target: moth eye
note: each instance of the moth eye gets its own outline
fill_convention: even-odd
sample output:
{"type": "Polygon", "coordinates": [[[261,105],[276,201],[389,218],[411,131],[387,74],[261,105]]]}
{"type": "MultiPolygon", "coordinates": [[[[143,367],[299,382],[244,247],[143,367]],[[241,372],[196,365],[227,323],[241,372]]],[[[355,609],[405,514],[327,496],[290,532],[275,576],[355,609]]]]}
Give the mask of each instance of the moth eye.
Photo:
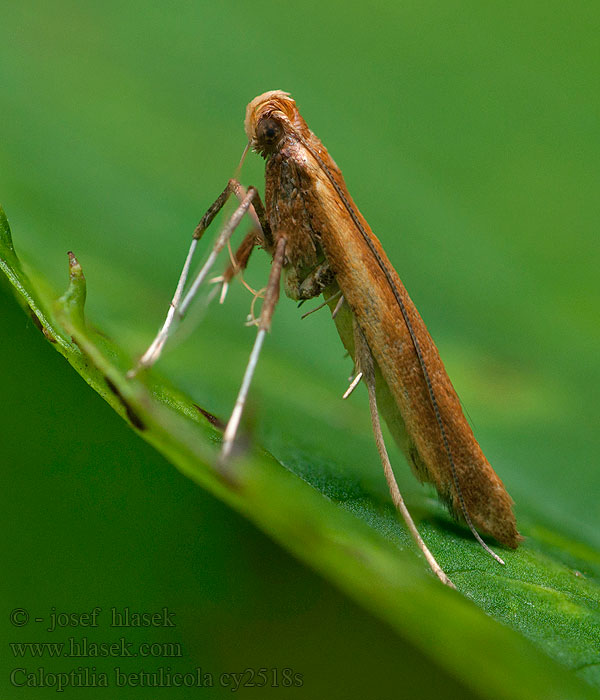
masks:
{"type": "Polygon", "coordinates": [[[261,121],[257,130],[257,136],[258,140],[271,144],[275,143],[281,136],[281,126],[275,119],[268,118],[261,121]]]}

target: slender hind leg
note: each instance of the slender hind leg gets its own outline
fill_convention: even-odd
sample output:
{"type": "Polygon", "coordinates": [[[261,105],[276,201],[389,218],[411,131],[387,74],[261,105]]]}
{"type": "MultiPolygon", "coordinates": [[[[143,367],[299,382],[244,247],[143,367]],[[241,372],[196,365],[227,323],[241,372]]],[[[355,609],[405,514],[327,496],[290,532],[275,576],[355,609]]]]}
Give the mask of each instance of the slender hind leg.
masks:
{"type": "Polygon", "coordinates": [[[385,476],[394,505],[401,514],[413,538],[425,557],[434,574],[446,585],[456,588],[437,562],[421,537],[400,493],[389,458],[382,433],[377,405],[375,385],[374,361],[364,335],[355,320],[354,330],[355,346],[355,357],[357,369],[361,372],[367,387],[372,424],[377,447],[383,467],[385,476]]]}

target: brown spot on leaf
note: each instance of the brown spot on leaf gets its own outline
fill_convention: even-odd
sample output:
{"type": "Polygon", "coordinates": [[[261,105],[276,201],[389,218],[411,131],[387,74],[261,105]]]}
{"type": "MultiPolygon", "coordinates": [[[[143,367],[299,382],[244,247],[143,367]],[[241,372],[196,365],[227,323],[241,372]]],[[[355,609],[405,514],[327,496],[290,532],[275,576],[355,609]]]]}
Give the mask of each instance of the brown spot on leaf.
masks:
{"type": "Polygon", "coordinates": [[[145,430],[146,426],[126,400],[112,380],[105,376],[105,380],[110,391],[119,399],[125,410],[127,417],[134,427],[141,431],[145,430]]]}
{"type": "Polygon", "coordinates": [[[198,411],[200,413],[216,428],[220,430],[224,430],[226,426],[224,422],[206,410],[202,408],[196,404],[192,404],[198,411]]]}
{"type": "Polygon", "coordinates": [[[56,343],[56,339],[52,333],[46,328],[44,326],[35,312],[31,309],[29,309],[29,314],[34,324],[42,333],[46,338],[49,342],[56,343]]]}
{"type": "Polygon", "coordinates": [[[42,332],[48,341],[52,343],[56,343],[57,341],[53,334],[47,329],[48,328],[42,327],[42,332]]]}

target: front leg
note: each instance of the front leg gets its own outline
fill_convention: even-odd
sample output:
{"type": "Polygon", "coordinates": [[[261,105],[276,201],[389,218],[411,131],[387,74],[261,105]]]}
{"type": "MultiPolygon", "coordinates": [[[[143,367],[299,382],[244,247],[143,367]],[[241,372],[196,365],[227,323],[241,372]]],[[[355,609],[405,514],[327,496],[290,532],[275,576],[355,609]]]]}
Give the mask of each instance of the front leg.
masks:
{"type": "Polygon", "coordinates": [[[237,180],[231,179],[223,191],[206,212],[195,229],[189,250],[172,300],[163,325],[148,348],[135,367],[130,370],[127,375],[130,379],[142,369],[152,366],[160,356],[174,322],[183,318],[200,285],[212,267],[220,250],[224,247],[245,214],[250,211],[255,214],[262,236],[262,241],[265,246],[272,245],[272,236],[266,214],[257,190],[251,186],[246,193],[237,180]],[[193,257],[199,241],[208,227],[225,204],[233,192],[240,203],[227,222],[216,240],[207,261],[197,275],[185,297],[183,293],[193,257]]]}

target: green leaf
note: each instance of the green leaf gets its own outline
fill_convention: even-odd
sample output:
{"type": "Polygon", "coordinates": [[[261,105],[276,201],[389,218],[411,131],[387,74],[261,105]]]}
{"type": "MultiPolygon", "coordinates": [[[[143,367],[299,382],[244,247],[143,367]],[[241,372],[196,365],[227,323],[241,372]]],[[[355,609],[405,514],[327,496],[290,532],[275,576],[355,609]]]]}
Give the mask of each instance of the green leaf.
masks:
{"type": "MultiPolygon", "coordinates": [[[[429,657],[433,678],[452,678],[481,697],[582,697],[600,687],[598,655],[598,492],[600,350],[597,195],[600,185],[598,5],[593,3],[309,3],[235,2],[162,4],[109,2],[63,3],[6,3],[0,31],[0,193],[18,236],[19,264],[2,218],[3,268],[21,303],[49,340],[136,431],[125,442],[117,429],[112,454],[136,457],[140,479],[126,496],[126,476],[103,494],[126,513],[110,533],[103,530],[103,495],[87,452],[106,436],[104,406],[72,396],[86,429],[76,431],[51,392],[39,397],[44,367],[33,366],[20,394],[10,361],[40,358],[37,345],[26,354],[21,335],[4,334],[5,397],[29,403],[12,423],[5,414],[4,463],[15,480],[4,493],[12,567],[5,578],[16,597],[58,596],[71,606],[103,590],[112,573],[112,597],[163,597],[180,600],[162,568],[184,560],[179,581],[196,616],[194,652],[233,667],[231,649],[238,643],[240,663],[257,650],[268,617],[275,637],[315,639],[325,662],[335,655],[347,685],[356,680],[354,660],[377,657],[385,637],[393,663],[367,674],[363,696],[378,697],[381,681],[416,676],[415,648],[429,657]],[[282,298],[252,387],[248,432],[278,460],[257,449],[225,479],[214,466],[219,436],[193,404],[223,419],[229,414],[254,333],[243,326],[252,298],[233,284],[225,307],[212,306],[191,338],[175,337],[154,373],[133,384],[122,377],[160,324],[194,225],[234,171],[244,144],[244,104],[273,87],[291,91],[308,123],[341,167],[353,197],[382,243],[434,337],[487,456],[515,500],[518,524],[527,539],[500,569],[413,479],[401,456],[389,445],[400,488],[426,540],[456,582],[461,595],[438,589],[393,512],[373,443],[364,392],[340,402],[350,370],[328,315],[315,314],[304,322],[282,298]],[[191,485],[199,481],[374,614],[363,613],[348,601],[324,621],[322,613],[299,611],[309,570],[298,565],[292,593],[279,550],[251,528],[243,571],[222,538],[224,513],[243,530],[243,520],[191,485]],[[63,505],[61,449],[68,450],[77,474],[69,519],[51,522],[46,500],[63,505]],[[64,293],[67,250],[75,250],[88,282],[87,321],[82,314],[82,281],[77,273],[60,311],[53,304],[64,293]],[[143,435],[195,480],[189,484],[155,456],[157,480],[147,485],[150,458],[136,435],[143,435]],[[167,521],[161,547],[128,561],[128,534],[141,550],[167,521]],[[122,560],[94,559],[94,544],[108,551],[119,537],[122,560]],[[134,497],[148,506],[149,519],[126,519],[134,497]],[[187,560],[187,546],[222,562],[213,578],[210,557],[187,560]],[[241,600],[237,616],[228,617],[233,577],[241,600]],[[20,444],[35,450],[20,482],[20,444]],[[71,539],[56,559],[55,544],[66,521],[71,539]],[[198,529],[196,499],[215,508],[198,529]],[[80,566],[75,582],[64,585],[72,554],[80,566]],[[222,647],[212,636],[229,624],[233,631],[222,647]],[[346,633],[346,610],[365,639],[346,633]],[[329,620],[346,644],[332,649],[329,620]],[[60,446],[54,461],[45,456],[53,437],[60,446]],[[279,608],[267,604],[283,581],[279,608]],[[199,614],[214,604],[213,626],[199,614]],[[177,483],[191,500],[179,508],[177,483]],[[288,600],[297,613],[294,619],[281,614],[288,600]],[[76,528],[86,519],[99,533],[76,528]]],[[[303,697],[350,697],[329,673],[330,694],[307,676],[303,697]]],[[[269,261],[257,252],[246,277],[256,290],[264,286],[269,261]]],[[[249,156],[242,172],[243,183],[261,186],[265,169],[249,156]]]]}
{"type": "Polygon", "coordinates": [[[280,450],[280,461],[257,447],[225,469],[218,466],[219,433],[205,416],[213,412],[212,405],[197,407],[194,400],[153,371],[130,381],[124,375],[133,362],[127,351],[97,329],[85,315],[86,281],[77,258],[69,253],[69,285],[57,302],[40,284],[34,286],[15,255],[7,219],[1,211],[0,265],[23,305],[28,308],[49,341],[83,377],[139,434],[172,462],[184,474],[231,506],[389,625],[436,664],[454,674],[482,698],[572,698],[597,697],[595,690],[577,680],[576,674],[595,685],[600,634],[600,591],[597,581],[600,570],[600,555],[589,547],[523,518],[520,523],[527,540],[516,552],[502,552],[507,564],[503,569],[486,555],[461,527],[455,525],[433,499],[416,499],[412,509],[424,538],[457,587],[459,594],[445,588],[429,574],[383,492],[357,475],[344,471],[344,464],[308,454],[292,445],[280,450]]]}

